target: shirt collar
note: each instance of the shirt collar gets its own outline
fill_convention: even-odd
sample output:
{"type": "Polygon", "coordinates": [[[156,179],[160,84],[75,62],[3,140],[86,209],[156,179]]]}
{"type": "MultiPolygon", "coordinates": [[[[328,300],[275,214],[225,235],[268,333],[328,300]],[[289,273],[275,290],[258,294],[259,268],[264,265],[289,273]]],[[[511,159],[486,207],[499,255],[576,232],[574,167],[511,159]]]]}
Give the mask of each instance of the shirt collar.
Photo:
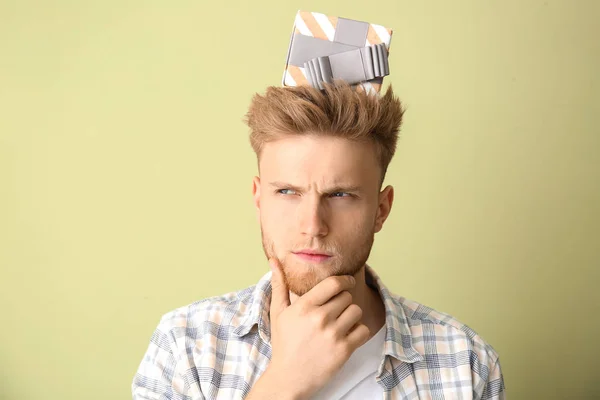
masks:
{"type": "MultiPolygon", "coordinates": [[[[386,333],[384,347],[384,355],[389,355],[403,362],[412,363],[425,359],[412,345],[412,338],[409,321],[399,298],[391,294],[380,278],[370,266],[366,265],[365,273],[367,284],[378,291],[384,303],[386,318],[385,325],[386,333]]],[[[271,293],[271,273],[269,270],[251,290],[246,291],[239,304],[248,304],[241,312],[240,324],[234,329],[233,333],[241,337],[246,335],[257,325],[258,333],[263,340],[270,344],[270,320],[269,316],[271,293]]]]}

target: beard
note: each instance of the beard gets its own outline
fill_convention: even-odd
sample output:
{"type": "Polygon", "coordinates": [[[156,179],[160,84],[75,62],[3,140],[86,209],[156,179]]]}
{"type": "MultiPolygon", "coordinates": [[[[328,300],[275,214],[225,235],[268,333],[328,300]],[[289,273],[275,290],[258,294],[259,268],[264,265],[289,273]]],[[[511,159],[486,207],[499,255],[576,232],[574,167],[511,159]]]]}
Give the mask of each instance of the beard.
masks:
{"type": "Polygon", "coordinates": [[[320,282],[330,276],[355,275],[365,264],[370,254],[374,241],[374,230],[361,234],[352,244],[348,245],[348,250],[343,249],[339,244],[333,241],[319,241],[314,238],[306,243],[290,246],[289,250],[277,249],[273,240],[263,230],[261,225],[261,234],[263,249],[267,259],[274,258],[280,263],[285,284],[290,291],[298,296],[304,295],[320,282]],[[293,253],[307,248],[315,248],[333,255],[330,259],[322,263],[312,263],[300,260],[293,253]]]}

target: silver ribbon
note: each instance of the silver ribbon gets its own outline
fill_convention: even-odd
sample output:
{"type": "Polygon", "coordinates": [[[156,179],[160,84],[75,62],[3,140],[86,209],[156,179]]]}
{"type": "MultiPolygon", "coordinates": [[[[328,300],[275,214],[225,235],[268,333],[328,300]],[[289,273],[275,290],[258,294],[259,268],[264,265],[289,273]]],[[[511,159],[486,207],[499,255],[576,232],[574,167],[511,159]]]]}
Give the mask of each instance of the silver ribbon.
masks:
{"type": "Polygon", "coordinates": [[[359,83],[377,78],[381,78],[389,74],[388,55],[386,45],[382,43],[374,46],[368,46],[325,56],[316,57],[304,62],[303,66],[306,72],[308,80],[313,87],[323,89],[324,87],[323,83],[333,83],[334,80],[341,79],[351,84],[359,83]]]}

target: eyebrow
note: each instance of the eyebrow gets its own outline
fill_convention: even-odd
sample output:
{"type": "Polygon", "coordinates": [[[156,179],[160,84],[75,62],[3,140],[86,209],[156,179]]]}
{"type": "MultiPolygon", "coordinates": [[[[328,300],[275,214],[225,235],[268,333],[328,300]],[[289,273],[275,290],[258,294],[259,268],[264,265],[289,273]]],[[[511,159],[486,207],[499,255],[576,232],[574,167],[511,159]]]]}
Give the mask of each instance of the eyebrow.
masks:
{"type": "MultiPolygon", "coordinates": [[[[326,188],[325,193],[348,192],[360,192],[361,188],[357,185],[336,184],[336,185],[329,188],[326,188]]],[[[304,192],[305,190],[304,188],[284,182],[276,181],[268,183],[270,186],[276,188],[286,188],[291,189],[295,191],[304,192]]]]}

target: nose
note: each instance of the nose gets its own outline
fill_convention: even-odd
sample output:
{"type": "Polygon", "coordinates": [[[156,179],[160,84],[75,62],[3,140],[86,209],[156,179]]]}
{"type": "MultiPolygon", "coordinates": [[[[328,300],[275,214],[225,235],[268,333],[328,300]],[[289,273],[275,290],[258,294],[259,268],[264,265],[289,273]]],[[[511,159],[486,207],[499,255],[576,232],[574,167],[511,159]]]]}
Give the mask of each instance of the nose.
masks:
{"type": "Polygon", "coordinates": [[[327,211],[318,196],[307,196],[302,200],[302,205],[299,209],[299,216],[298,214],[302,234],[311,237],[325,237],[328,233],[328,225],[326,219],[327,211]]]}

